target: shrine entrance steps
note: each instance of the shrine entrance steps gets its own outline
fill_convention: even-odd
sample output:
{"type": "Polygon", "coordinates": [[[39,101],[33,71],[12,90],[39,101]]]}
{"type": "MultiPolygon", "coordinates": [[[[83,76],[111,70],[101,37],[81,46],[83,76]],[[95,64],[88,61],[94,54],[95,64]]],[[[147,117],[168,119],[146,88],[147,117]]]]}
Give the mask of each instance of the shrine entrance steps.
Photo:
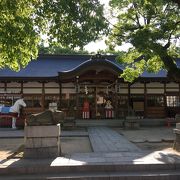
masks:
{"type": "Polygon", "coordinates": [[[116,127],[123,127],[123,125],[124,119],[78,119],[76,120],[75,121],[75,125],[78,127],[86,127],[97,126],[101,126],[116,127]]]}

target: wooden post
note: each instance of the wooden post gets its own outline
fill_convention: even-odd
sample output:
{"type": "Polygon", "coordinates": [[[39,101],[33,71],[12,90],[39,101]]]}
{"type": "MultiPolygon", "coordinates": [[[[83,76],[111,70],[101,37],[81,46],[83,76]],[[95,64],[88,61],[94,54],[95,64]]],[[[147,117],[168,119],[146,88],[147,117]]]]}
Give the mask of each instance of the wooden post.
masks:
{"type": "Polygon", "coordinates": [[[166,82],[164,82],[164,107],[167,108],[167,104],[166,93],[166,82]]]}
{"type": "Polygon", "coordinates": [[[23,95],[23,81],[21,81],[21,92],[23,95]]]}
{"type": "Polygon", "coordinates": [[[144,82],[144,117],[147,117],[147,89],[146,82],[144,82]]]}
{"type": "Polygon", "coordinates": [[[128,83],[128,114],[129,116],[130,106],[130,97],[131,99],[130,95],[131,97],[130,90],[130,83],[128,83]]]}
{"type": "Polygon", "coordinates": [[[76,119],[80,118],[79,117],[79,113],[78,115],[79,109],[79,76],[76,76],[76,119]]]}
{"type": "Polygon", "coordinates": [[[60,80],[59,83],[59,107],[61,111],[62,105],[62,84],[60,80]]]}
{"type": "Polygon", "coordinates": [[[6,103],[7,90],[7,82],[4,82],[4,92],[5,90],[4,99],[6,103]]]}
{"type": "Polygon", "coordinates": [[[4,82],[4,90],[6,93],[7,87],[7,82],[4,82]]]}
{"type": "Polygon", "coordinates": [[[117,101],[118,97],[117,95],[118,91],[117,93],[118,89],[118,86],[117,88],[118,84],[118,80],[116,80],[115,83],[115,106],[114,113],[115,113],[114,117],[117,118],[117,116],[118,112],[117,114],[118,108],[118,99],[117,101]]]}
{"type": "Polygon", "coordinates": [[[41,103],[42,101],[42,107],[44,111],[45,109],[45,82],[42,82],[42,98],[41,103]]]}
{"type": "Polygon", "coordinates": [[[97,120],[98,118],[97,114],[98,116],[97,104],[97,84],[95,83],[96,84],[95,89],[95,116],[97,120]]]}
{"type": "Polygon", "coordinates": [[[180,82],[179,84],[179,104],[180,102],[180,82]]]}

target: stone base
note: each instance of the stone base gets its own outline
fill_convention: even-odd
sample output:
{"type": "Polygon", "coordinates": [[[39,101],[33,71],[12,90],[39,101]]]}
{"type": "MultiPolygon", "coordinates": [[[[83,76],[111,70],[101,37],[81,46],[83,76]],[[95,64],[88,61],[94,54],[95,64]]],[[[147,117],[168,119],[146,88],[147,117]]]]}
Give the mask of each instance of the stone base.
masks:
{"type": "Polygon", "coordinates": [[[175,150],[180,151],[180,134],[176,134],[175,141],[173,147],[175,150]]]}
{"type": "Polygon", "coordinates": [[[176,125],[176,129],[174,129],[175,137],[175,139],[173,147],[175,150],[180,151],[180,123],[177,123],[176,125]]]}
{"type": "Polygon", "coordinates": [[[43,126],[25,126],[25,144],[24,157],[27,158],[54,158],[60,155],[60,125],[58,124],[59,125],[43,126]]]}
{"type": "Polygon", "coordinates": [[[124,122],[124,127],[127,129],[138,129],[140,127],[139,122],[133,121],[126,121],[128,122],[124,122]]]}
{"type": "Polygon", "coordinates": [[[51,147],[35,148],[25,148],[24,153],[24,158],[33,158],[37,159],[46,158],[54,158],[59,156],[60,154],[58,149],[58,145],[57,147],[51,147]]]}
{"type": "Polygon", "coordinates": [[[126,119],[124,123],[124,127],[130,129],[135,129],[139,128],[140,124],[139,126],[139,118],[136,116],[126,116],[126,119]]]}

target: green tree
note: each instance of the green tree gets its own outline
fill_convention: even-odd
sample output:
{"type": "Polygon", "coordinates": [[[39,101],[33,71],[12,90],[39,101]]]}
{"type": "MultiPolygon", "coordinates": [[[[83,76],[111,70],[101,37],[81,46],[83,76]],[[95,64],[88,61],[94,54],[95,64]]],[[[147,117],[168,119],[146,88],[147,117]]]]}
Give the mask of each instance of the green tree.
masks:
{"type": "MultiPolygon", "coordinates": [[[[180,8],[180,1],[178,0],[171,0],[172,2],[177,3],[180,8]]],[[[167,1],[168,1],[169,0],[167,0],[167,1]]]]}
{"type": "Polygon", "coordinates": [[[108,48],[104,50],[100,50],[97,52],[103,55],[114,55],[119,56],[117,55],[121,56],[125,55],[125,52],[123,51],[116,50],[112,50],[108,48]]]}
{"type": "Polygon", "coordinates": [[[45,47],[41,44],[39,47],[39,54],[61,54],[61,55],[65,54],[69,55],[72,54],[70,55],[78,54],[82,55],[83,54],[89,54],[89,52],[84,50],[80,50],[82,49],[78,50],[72,49],[68,47],[65,47],[67,48],[57,45],[51,45],[47,47],[45,47]]]}
{"type": "Polygon", "coordinates": [[[180,20],[179,18],[180,10],[177,3],[172,2],[172,0],[111,0],[110,4],[113,16],[117,17],[117,23],[113,27],[111,35],[109,37],[109,44],[112,48],[117,45],[122,45],[122,43],[130,43],[132,46],[127,53],[123,56],[119,56],[118,60],[125,64],[126,68],[123,73],[122,76],[124,79],[131,82],[140,75],[146,70],[150,72],[157,72],[163,68],[167,70],[169,78],[172,78],[173,80],[180,81],[180,70],[177,66],[175,59],[178,55],[177,56],[178,48],[178,43],[180,35],[180,20]]]}
{"type": "Polygon", "coordinates": [[[107,28],[107,24],[104,20],[103,15],[103,7],[98,0],[30,0],[0,0],[0,5],[0,68],[8,67],[14,70],[18,70],[21,68],[26,66],[30,60],[37,58],[38,54],[38,46],[42,39],[42,35],[46,35],[48,39],[49,44],[56,42],[63,47],[67,47],[72,49],[76,47],[80,47],[81,48],[89,42],[93,41],[106,34],[108,30],[107,28]]]}

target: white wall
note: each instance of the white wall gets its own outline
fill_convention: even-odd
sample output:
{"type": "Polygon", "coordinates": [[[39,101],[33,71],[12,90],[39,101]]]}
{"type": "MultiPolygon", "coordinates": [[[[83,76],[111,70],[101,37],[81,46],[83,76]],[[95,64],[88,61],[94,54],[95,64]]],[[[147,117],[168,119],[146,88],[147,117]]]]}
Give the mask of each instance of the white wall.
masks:
{"type": "Polygon", "coordinates": [[[179,84],[177,83],[171,82],[173,83],[168,83],[167,82],[166,87],[174,87],[179,88],[179,84]]]}
{"type": "Polygon", "coordinates": [[[21,88],[20,87],[16,88],[8,88],[7,86],[6,93],[20,93],[21,92],[21,88]]]}
{"type": "Polygon", "coordinates": [[[146,87],[148,88],[149,87],[162,87],[163,89],[164,85],[165,84],[158,82],[152,82],[150,83],[146,83],[146,87]]]}
{"type": "Polygon", "coordinates": [[[31,88],[24,88],[23,91],[24,94],[42,94],[42,88],[35,88],[37,89],[31,88]]]}
{"type": "Polygon", "coordinates": [[[7,87],[21,87],[21,83],[13,82],[9,83],[7,83],[7,87]]]}
{"type": "Polygon", "coordinates": [[[120,88],[119,93],[120,94],[128,94],[128,89],[122,88],[124,89],[120,88]]]}
{"type": "MultiPolygon", "coordinates": [[[[29,94],[42,94],[42,83],[36,82],[29,82],[27,83],[23,83],[23,92],[29,94]]],[[[147,94],[164,94],[164,84],[162,83],[156,82],[146,83],[147,90],[147,94]]],[[[50,83],[45,83],[45,93],[48,94],[59,94],[59,84],[55,82],[48,82],[50,83]]],[[[139,82],[132,84],[130,89],[130,93],[135,94],[144,94],[144,83],[137,83],[139,82]]],[[[21,83],[13,82],[9,83],[7,83],[7,93],[19,93],[21,90],[21,83]]],[[[62,86],[62,93],[65,94],[72,94],[76,93],[75,88],[75,84],[73,83],[63,83],[62,86]]],[[[179,84],[177,83],[171,82],[173,83],[167,83],[166,86],[166,92],[179,92],[179,84]]],[[[119,83],[119,94],[128,94],[128,84],[126,83],[119,83]]],[[[4,83],[0,83],[0,93],[4,93],[4,83]]],[[[106,91],[107,89],[102,88],[102,91],[106,91]]],[[[110,87],[108,90],[110,91],[110,87]]]]}
{"type": "Polygon", "coordinates": [[[164,89],[147,89],[147,94],[164,94],[164,89]]]}
{"type": "Polygon", "coordinates": [[[144,83],[141,83],[137,82],[133,84],[132,83],[131,87],[140,87],[144,88],[144,83]]]}
{"type": "Polygon", "coordinates": [[[23,83],[23,87],[31,87],[29,88],[34,87],[42,87],[42,83],[36,82],[26,82],[28,83],[23,83]]]}
{"type": "Polygon", "coordinates": [[[59,88],[47,88],[49,89],[45,88],[45,94],[59,94],[59,88]]]}
{"type": "Polygon", "coordinates": [[[133,94],[144,94],[144,89],[130,89],[130,93],[133,94]]]}
{"type": "Polygon", "coordinates": [[[55,87],[59,88],[59,84],[55,82],[47,82],[49,83],[45,83],[44,86],[47,87],[55,87]]]}
{"type": "Polygon", "coordinates": [[[73,83],[64,83],[63,82],[62,87],[75,87],[75,84],[73,83]]]}
{"type": "Polygon", "coordinates": [[[73,93],[71,94],[76,93],[75,88],[74,89],[70,89],[66,88],[67,89],[63,88],[62,91],[63,94],[69,93],[69,94],[73,93]]]}

